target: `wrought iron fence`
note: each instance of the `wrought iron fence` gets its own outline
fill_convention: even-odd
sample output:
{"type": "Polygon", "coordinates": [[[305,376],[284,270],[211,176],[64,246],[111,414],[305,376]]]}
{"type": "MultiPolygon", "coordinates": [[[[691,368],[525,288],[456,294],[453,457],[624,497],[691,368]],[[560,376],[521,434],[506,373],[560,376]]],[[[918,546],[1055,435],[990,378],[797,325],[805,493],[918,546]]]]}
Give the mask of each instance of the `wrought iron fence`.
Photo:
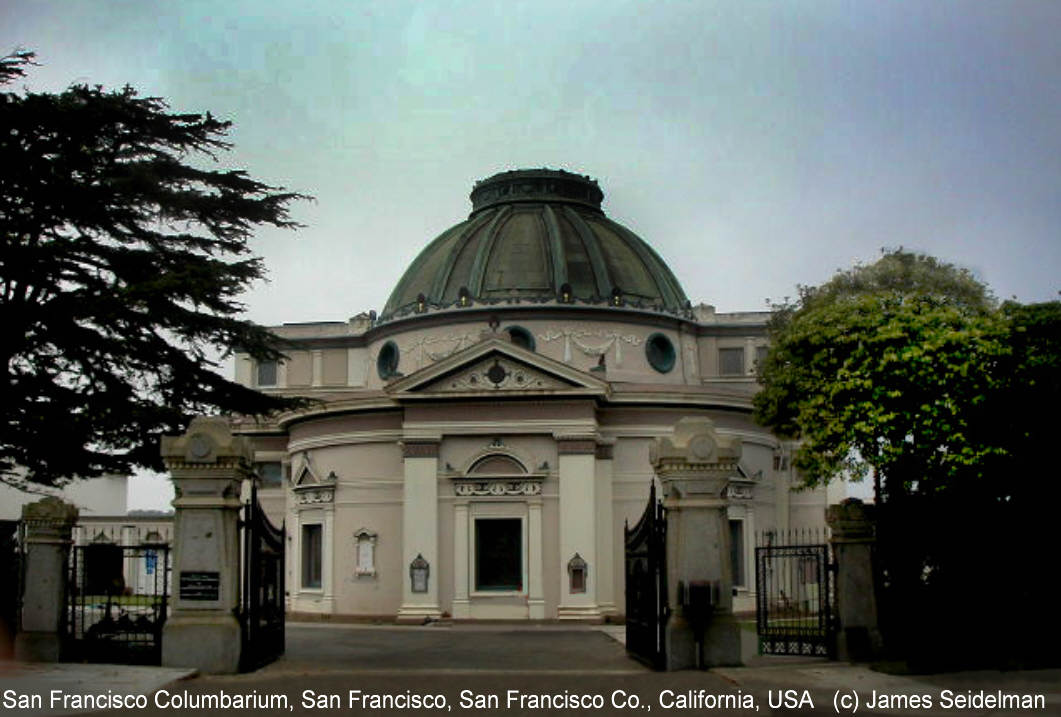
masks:
{"type": "Polygon", "coordinates": [[[835,626],[833,610],[834,605],[831,552],[824,531],[806,529],[790,531],[768,531],[757,536],[756,559],[756,612],[760,654],[778,654],[835,657],[835,626]]]}
{"type": "Polygon", "coordinates": [[[171,584],[171,553],[167,544],[120,545],[101,541],[72,547],[69,563],[68,596],[63,628],[63,660],[123,664],[161,664],[162,629],[168,615],[171,584]]]}

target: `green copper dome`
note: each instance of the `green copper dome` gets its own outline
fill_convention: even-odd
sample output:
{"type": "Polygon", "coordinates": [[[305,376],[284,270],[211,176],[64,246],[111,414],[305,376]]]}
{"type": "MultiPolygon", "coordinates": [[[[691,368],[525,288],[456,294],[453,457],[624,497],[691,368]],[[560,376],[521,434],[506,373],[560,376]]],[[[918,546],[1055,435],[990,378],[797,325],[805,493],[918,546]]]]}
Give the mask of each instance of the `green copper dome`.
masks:
{"type": "Polygon", "coordinates": [[[685,316],[689,305],[683,290],[669,268],[645,242],[623,226],[607,218],[600,207],[603,193],[592,179],[560,170],[536,169],[500,173],[477,183],[471,193],[472,211],[468,219],[442,233],[421,252],[397,284],[380,317],[381,321],[433,310],[488,304],[531,304],[562,303],[641,308],[685,316]]]}

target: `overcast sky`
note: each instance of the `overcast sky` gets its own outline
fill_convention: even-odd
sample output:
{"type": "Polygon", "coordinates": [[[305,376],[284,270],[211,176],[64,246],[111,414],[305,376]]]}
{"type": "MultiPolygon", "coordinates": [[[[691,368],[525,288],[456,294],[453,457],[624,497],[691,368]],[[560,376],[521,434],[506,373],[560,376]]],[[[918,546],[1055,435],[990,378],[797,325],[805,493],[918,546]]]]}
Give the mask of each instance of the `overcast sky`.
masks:
{"type": "MultiPolygon", "coordinates": [[[[1002,298],[1054,300],[1061,285],[1061,1],[807,2],[426,2],[255,2],[17,1],[0,7],[0,50],[33,49],[41,63],[23,83],[35,90],[59,90],[73,82],[134,87],[143,94],[164,97],[177,112],[211,112],[234,123],[226,166],[246,169],[256,178],[317,197],[293,210],[306,228],[296,233],[262,231],[254,241],[271,277],[245,297],[250,318],[263,323],[345,319],[361,311],[381,308],[407,264],[430,239],[468,215],[471,184],[500,170],[546,166],[589,174],[601,182],[605,212],[643,237],[668,261],[690,298],[725,311],[756,310],[859,261],[872,261],[883,247],[911,247],[970,268],[1002,298]]],[[[155,492],[133,484],[130,507],[161,507],[155,492]]]]}

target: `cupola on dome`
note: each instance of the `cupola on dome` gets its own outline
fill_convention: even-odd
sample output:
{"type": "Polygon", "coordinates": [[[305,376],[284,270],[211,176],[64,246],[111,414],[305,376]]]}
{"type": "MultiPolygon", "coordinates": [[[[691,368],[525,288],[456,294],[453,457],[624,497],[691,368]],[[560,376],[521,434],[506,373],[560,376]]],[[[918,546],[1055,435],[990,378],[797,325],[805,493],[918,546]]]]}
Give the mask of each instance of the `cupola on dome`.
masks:
{"type": "Polygon", "coordinates": [[[649,245],[625,227],[607,218],[601,208],[603,193],[594,179],[560,170],[534,169],[503,172],[476,183],[471,192],[472,211],[467,220],[443,232],[418,255],[395,287],[380,317],[381,322],[433,310],[495,304],[577,304],[654,310],[685,316],[689,305],[684,292],[671,271],[649,245]]]}

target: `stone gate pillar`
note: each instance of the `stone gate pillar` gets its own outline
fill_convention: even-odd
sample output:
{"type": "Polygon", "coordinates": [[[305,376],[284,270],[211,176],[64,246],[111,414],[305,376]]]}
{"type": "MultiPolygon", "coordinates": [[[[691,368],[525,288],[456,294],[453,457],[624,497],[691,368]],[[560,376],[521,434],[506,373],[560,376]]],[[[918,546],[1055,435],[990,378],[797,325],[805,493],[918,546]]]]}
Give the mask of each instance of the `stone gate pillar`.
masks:
{"type": "Polygon", "coordinates": [[[240,604],[240,550],[238,524],[242,481],[250,469],[253,454],[248,441],[240,436],[232,436],[227,419],[200,417],[193,420],[185,435],[162,437],[161,453],[175,486],[174,553],[171,590],[173,610],[163,629],[162,662],[164,666],[193,667],[207,673],[225,674],[238,672],[241,650],[241,629],[236,615],[240,604]]]}
{"type": "Polygon", "coordinates": [[[67,578],[67,561],[72,542],[71,535],[79,514],[77,508],[54,497],[48,497],[22,507],[22,519],[26,532],[24,551],[25,568],[23,598],[19,631],[15,640],[15,659],[23,661],[57,662],[60,658],[62,617],[65,606],[67,578]]]}
{"type": "Polygon", "coordinates": [[[667,624],[666,665],[667,670],[741,664],[740,629],[732,613],[732,569],[730,558],[726,489],[730,479],[736,476],[742,447],[738,439],[718,436],[710,419],[685,417],[675,425],[673,438],[658,438],[650,454],[653,466],[662,486],[667,524],[666,549],[667,588],[670,617],[667,624]],[[703,634],[702,661],[698,658],[697,637],[703,634]],[[711,605],[696,604],[705,594],[710,596],[711,605]]]}
{"type": "Polygon", "coordinates": [[[882,649],[882,639],[879,631],[873,560],[873,547],[875,540],[874,505],[863,504],[861,500],[852,498],[826,509],[826,521],[831,531],[831,542],[837,566],[836,583],[836,596],[838,623],[837,648],[838,658],[854,661],[866,661],[879,657],[882,649]]]}

